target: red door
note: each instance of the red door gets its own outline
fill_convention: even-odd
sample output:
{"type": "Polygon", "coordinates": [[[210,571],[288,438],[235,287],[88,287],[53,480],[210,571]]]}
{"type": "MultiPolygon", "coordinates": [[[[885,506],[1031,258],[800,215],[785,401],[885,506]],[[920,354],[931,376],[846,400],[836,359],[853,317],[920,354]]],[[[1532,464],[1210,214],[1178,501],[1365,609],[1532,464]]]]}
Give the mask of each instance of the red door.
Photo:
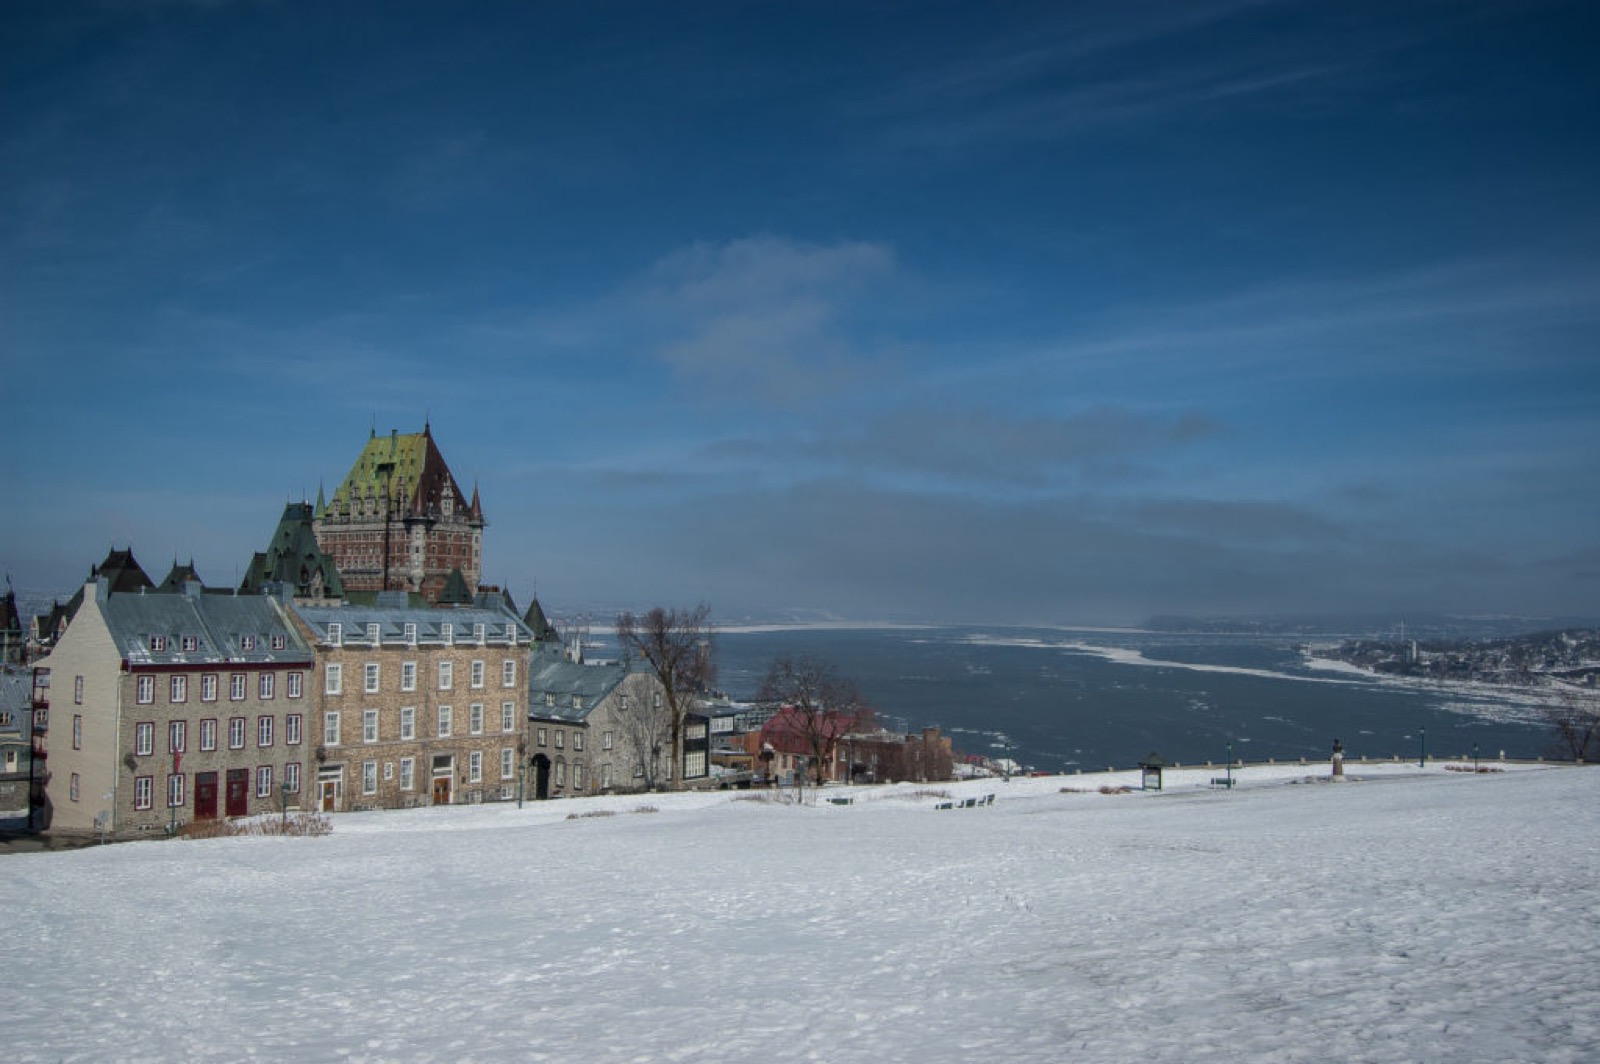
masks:
{"type": "Polygon", "coordinates": [[[249,769],[231,769],[227,771],[226,788],[226,815],[230,817],[247,815],[248,810],[249,769]]]}
{"type": "Polygon", "coordinates": [[[195,775],[195,819],[213,819],[217,817],[218,777],[216,772],[202,772],[195,775]]]}

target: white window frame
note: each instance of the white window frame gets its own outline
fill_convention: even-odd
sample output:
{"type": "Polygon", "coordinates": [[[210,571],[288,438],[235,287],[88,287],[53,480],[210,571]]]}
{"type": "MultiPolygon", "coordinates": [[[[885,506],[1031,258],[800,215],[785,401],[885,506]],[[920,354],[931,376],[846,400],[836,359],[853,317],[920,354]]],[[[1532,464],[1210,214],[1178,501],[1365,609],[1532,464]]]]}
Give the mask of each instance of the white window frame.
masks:
{"type": "Polygon", "coordinates": [[[401,664],[401,692],[412,692],[416,690],[417,672],[417,663],[413,661],[406,661],[401,664]]]}
{"type": "Polygon", "coordinates": [[[415,759],[411,757],[402,757],[400,761],[400,771],[399,788],[403,791],[411,791],[415,789],[415,759]]]}
{"type": "Polygon", "coordinates": [[[188,677],[183,674],[174,674],[169,677],[169,703],[178,704],[187,703],[188,677]]]}
{"type": "Polygon", "coordinates": [[[139,810],[150,810],[153,806],[153,776],[137,776],[135,780],[134,809],[139,810]]]}
{"type": "Polygon", "coordinates": [[[300,772],[301,766],[299,762],[289,762],[284,765],[283,782],[286,793],[296,794],[300,793],[300,772]]]}
{"type": "Polygon", "coordinates": [[[206,673],[201,676],[201,702],[217,702],[218,684],[218,678],[216,673],[206,673]]]}
{"type": "Polygon", "coordinates": [[[437,709],[437,737],[446,738],[451,737],[453,724],[453,710],[451,705],[439,705],[437,709]]]}
{"type": "Polygon", "coordinates": [[[169,746],[168,753],[181,753],[186,752],[187,731],[186,720],[169,721],[169,746]]]}
{"type": "Polygon", "coordinates": [[[327,640],[328,644],[334,647],[338,647],[342,646],[342,622],[329,622],[327,626],[327,640]]]}
{"type": "Polygon", "coordinates": [[[381,688],[381,663],[369,662],[363,665],[363,687],[364,693],[378,693],[381,688]]]}
{"type": "Polygon", "coordinates": [[[231,673],[230,678],[230,701],[242,701],[246,698],[247,678],[244,673],[231,673]]]}
{"type": "Polygon", "coordinates": [[[135,726],[135,756],[153,756],[153,750],[154,722],[138,722],[135,726]]]}
{"type": "Polygon", "coordinates": [[[363,733],[362,737],[364,743],[376,743],[379,738],[379,711],[375,709],[365,709],[363,713],[363,733]]]}
{"type": "Polygon", "coordinates": [[[502,665],[502,687],[509,688],[515,687],[516,681],[516,663],[515,659],[507,658],[502,665]]]}
{"type": "Polygon", "coordinates": [[[228,749],[233,750],[245,748],[246,718],[241,716],[236,716],[229,719],[228,736],[228,749]]]}
{"type": "Polygon", "coordinates": [[[367,760],[362,762],[361,771],[362,794],[367,795],[376,794],[378,787],[377,760],[367,760]]]}
{"type": "Polygon", "coordinates": [[[451,690],[453,686],[453,662],[448,660],[438,662],[438,690],[451,690]]]}
{"type": "Polygon", "coordinates": [[[332,695],[342,695],[342,663],[328,663],[325,668],[325,694],[332,695]]]}
{"type": "Polygon", "coordinates": [[[275,696],[275,674],[270,672],[264,672],[259,675],[258,684],[258,700],[272,700],[275,696]]]}
{"type": "Polygon", "coordinates": [[[144,674],[136,677],[136,703],[141,704],[152,704],[154,700],[154,679],[152,675],[144,674]]]}
{"type": "Polygon", "coordinates": [[[481,660],[473,660],[470,664],[470,670],[469,674],[471,687],[476,689],[485,687],[485,663],[481,660]]]}
{"type": "Polygon", "coordinates": [[[324,746],[341,746],[340,735],[340,713],[336,711],[325,711],[324,716],[324,746]]]}
{"type": "Polygon", "coordinates": [[[297,699],[302,697],[303,685],[303,674],[298,671],[289,671],[286,676],[286,696],[290,699],[297,699]]]}
{"type": "Polygon", "coordinates": [[[483,776],[483,756],[482,751],[474,750],[469,753],[468,762],[468,783],[481,783],[483,776]]]}
{"type": "Polygon", "coordinates": [[[291,713],[285,715],[284,738],[285,745],[297,745],[301,744],[302,728],[302,715],[298,713],[291,713]]]}
{"type": "Polygon", "coordinates": [[[415,723],[416,713],[415,707],[409,706],[400,708],[399,729],[399,738],[403,741],[411,741],[415,739],[416,735],[415,723]]]}
{"type": "Polygon", "coordinates": [[[509,747],[501,748],[501,779],[515,778],[515,750],[509,747]]]}
{"type": "Polygon", "coordinates": [[[261,799],[270,799],[273,795],[273,766],[269,764],[258,766],[255,773],[256,781],[256,798],[261,799]]]}
{"type": "Polygon", "coordinates": [[[257,742],[258,748],[270,748],[273,744],[275,727],[274,726],[274,717],[270,715],[260,715],[257,720],[257,742]]]}
{"type": "Polygon", "coordinates": [[[482,703],[470,703],[469,708],[469,734],[474,735],[482,735],[484,726],[484,708],[482,703]]]}
{"type": "Polygon", "coordinates": [[[217,727],[218,723],[215,718],[204,718],[199,721],[199,749],[204,752],[215,751],[217,746],[217,727]]]}
{"type": "Polygon", "coordinates": [[[502,732],[509,733],[515,731],[516,720],[515,719],[515,702],[502,702],[501,709],[501,716],[502,732]]]}

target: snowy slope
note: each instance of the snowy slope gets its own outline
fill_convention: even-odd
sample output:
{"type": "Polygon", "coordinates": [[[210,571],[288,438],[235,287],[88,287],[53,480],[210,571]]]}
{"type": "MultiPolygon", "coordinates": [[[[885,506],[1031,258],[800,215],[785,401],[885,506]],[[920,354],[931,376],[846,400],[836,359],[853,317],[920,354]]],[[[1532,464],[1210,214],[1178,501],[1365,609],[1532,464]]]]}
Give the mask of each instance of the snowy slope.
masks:
{"type": "Polygon", "coordinates": [[[879,789],[850,806],[796,807],[714,796],[652,796],[650,814],[634,798],[343,816],[329,838],[144,843],[0,859],[0,886],[17,907],[8,949],[17,1008],[7,1019],[8,1060],[1115,1061],[1580,1061],[1600,1058],[1600,769],[1545,768],[1476,776],[1403,766],[1351,767],[1364,782],[1291,784],[1305,769],[1252,770],[1242,790],[1212,793],[1179,776],[1167,794],[1059,794],[1060,786],[1098,787],[1101,777],[960,783],[953,794],[998,793],[993,807],[936,812],[931,798],[879,789]],[[612,817],[565,818],[601,807],[623,811],[612,817]]]}

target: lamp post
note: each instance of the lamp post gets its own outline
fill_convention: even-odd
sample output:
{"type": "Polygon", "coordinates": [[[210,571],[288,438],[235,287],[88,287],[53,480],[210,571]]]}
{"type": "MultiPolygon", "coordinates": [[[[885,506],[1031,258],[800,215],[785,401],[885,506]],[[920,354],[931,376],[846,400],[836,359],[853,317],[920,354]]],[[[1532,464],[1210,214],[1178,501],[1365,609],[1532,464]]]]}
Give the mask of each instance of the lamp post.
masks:
{"type": "Polygon", "coordinates": [[[1233,751],[1233,744],[1230,742],[1227,747],[1228,753],[1228,758],[1226,770],[1227,789],[1231,791],[1233,781],[1232,774],[1232,770],[1234,758],[1233,751]]]}
{"type": "Polygon", "coordinates": [[[281,824],[286,830],[287,820],[287,803],[290,790],[288,781],[285,779],[280,785],[280,806],[281,824]]]}
{"type": "Polygon", "coordinates": [[[1475,775],[1479,770],[1479,744],[1475,741],[1472,749],[1473,751],[1474,771],[1475,775]]]}
{"type": "Polygon", "coordinates": [[[1419,768],[1425,768],[1426,754],[1426,731],[1424,727],[1419,730],[1420,739],[1419,754],[1419,768]]]}

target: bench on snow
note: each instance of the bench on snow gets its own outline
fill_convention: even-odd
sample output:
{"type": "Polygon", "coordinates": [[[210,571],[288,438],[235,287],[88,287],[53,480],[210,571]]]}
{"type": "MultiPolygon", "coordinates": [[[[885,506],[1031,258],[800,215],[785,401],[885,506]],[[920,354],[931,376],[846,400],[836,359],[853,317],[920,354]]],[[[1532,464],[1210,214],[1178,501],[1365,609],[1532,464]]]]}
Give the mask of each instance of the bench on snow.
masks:
{"type": "Polygon", "coordinates": [[[1230,789],[1237,785],[1238,780],[1228,777],[1214,777],[1209,780],[1212,787],[1222,787],[1230,789]]]}
{"type": "Polygon", "coordinates": [[[945,810],[957,808],[973,808],[993,805],[996,796],[992,793],[981,797],[975,797],[938,803],[935,808],[939,810],[945,810]]]}

